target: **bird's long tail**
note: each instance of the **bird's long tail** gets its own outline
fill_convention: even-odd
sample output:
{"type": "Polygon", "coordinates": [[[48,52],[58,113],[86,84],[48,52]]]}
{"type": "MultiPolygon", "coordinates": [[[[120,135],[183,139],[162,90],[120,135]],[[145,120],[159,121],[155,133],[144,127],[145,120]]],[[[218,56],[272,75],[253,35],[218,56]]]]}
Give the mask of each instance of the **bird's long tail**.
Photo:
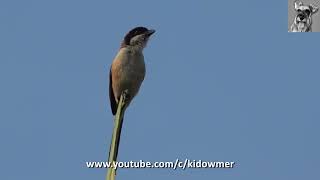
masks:
{"type": "MultiPolygon", "coordinates": [[[[113,131],[111,143],[110,147],[109,152],[108,162],[112,164],[110,165],[113,166],[113,163],[117,161],[117,158],[120,141],[122,125],[123,124],[123,120],[125,109],[125,101],[126,93],[123,93],[120,98],[119,102],[118,103],[117,112],[115,116],[114,126],[113,131]]],[[[112,167],[109,167],[106,179],[109,180],[113,180],[115,176],[116,171],[117,170],[112,167]]]]}

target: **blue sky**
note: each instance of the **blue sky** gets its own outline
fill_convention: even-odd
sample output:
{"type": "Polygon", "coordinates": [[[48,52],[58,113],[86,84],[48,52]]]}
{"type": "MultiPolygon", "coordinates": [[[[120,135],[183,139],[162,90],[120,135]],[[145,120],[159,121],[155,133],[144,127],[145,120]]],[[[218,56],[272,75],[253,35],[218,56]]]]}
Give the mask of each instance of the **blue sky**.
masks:
{"type": "Polygon", "coordinates": [[[318,34],[287,33],[287,1],[270,1],[266,3],[251,0],[233,1],[151,1],[61,0],[52,1],[42,0],[1,0],[0,5],[0,86],[0,138],[1,142],[0,155],[0,179],[15,180],[22,179],[84,179],[105,179],[106,169],[87,169],[85,161],[106,161],[113,125],[113,118],[110,110],[108,96],[108,70],[125,33],[133,27],[141,25],[158,30],[145,50],[147,74],[140,92],[126,112],[119,155],[119,161],[141,160],[148,161],[171,161],[185,158],[208,161],[234,161],[237,165],[232,169],[188,169],[184,171],[168,169],[119,169],[117,179],[211,179],[259,179],[263,180],[276,179],[319,179],[319,141],[320,98],[318,41],[314,41],[318,34]]]}

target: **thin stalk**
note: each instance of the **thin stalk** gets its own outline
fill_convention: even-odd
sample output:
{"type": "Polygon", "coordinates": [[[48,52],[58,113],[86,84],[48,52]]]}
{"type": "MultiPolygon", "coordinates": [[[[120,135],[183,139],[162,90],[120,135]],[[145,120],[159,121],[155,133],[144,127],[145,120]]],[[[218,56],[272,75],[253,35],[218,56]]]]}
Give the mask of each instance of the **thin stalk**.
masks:
{"type": "MultiPolygon", "coordinates": [[[[114,122],[114,126],[111,143],[110,147],[109,154],[108,162],[112,163],[109,165],[113,166],[114,162],[116,162],[118,153],[120,139],[122,124],[123,124],[124,106],[125,99],[126,93],[123,93],[120,98],[119,102],[118,103],[117,113],[116,113],[114,122]]],[[[112,167],[109,167],[108,170],[106,178],[106,180],[115,180],[116,171],[117,170],[112,167]]]]}

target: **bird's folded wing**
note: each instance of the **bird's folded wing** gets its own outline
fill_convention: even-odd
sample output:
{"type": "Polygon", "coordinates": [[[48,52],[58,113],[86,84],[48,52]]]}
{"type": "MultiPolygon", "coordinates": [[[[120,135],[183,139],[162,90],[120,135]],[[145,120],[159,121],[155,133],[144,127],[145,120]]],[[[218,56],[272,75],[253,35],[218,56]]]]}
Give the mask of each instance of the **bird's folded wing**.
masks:
{"type": "Polygon", "coordinates": [[[111,69],[110,67],[109,80],[109,95],[110,103],[113,116],[114,115],[116,114],[117,108],[117,104],[114,94],[112,86],[112,74],[111,69]]]}

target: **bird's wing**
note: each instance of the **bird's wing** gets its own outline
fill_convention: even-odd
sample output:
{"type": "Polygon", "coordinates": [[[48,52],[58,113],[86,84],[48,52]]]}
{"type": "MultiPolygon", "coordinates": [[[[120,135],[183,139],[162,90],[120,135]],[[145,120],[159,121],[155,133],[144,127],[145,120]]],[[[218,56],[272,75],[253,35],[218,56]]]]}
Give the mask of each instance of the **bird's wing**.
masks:
{"type": "Polygon", "coordinates": [[[112,74],[111,69],[110,67],[109,80],[109,95],[110,103],[113,116],[114,115],[116,114],[117,109],[117,105],[114,94],[112,86],[112,74]]]}

